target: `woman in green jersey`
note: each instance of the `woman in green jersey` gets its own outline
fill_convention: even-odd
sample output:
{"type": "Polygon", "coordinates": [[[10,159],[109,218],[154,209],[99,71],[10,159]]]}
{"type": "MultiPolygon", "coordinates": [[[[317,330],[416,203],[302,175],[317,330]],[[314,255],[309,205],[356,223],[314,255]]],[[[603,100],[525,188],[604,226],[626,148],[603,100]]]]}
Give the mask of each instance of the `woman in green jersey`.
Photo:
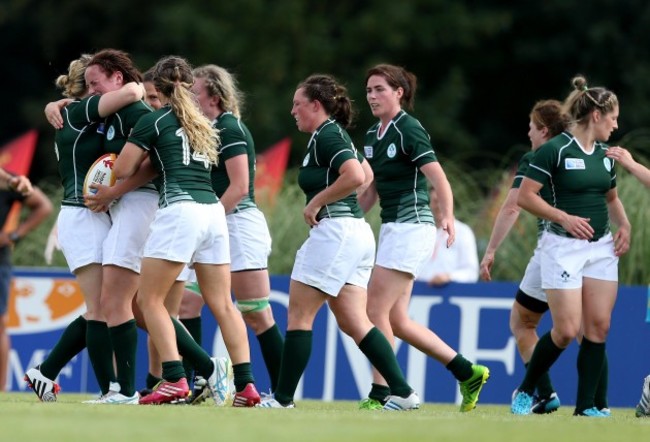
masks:
{"type": "MultiPolygon", "coordinates": [[[[202,111],[220,133],[221,143],[218,148],[220,162],[212,168],[212,186],[224,207],[228,226],[230,247],[232,291],[245,322],[255,332],[269,375],[272,391],[276,389],[283,341],[283,337],[275,322],[269,301],[270,287],[268,268],[268,257],[271,251],[271,236],[264,216],[255,203],[254,185],[255,175],[255,147],[253,137],[241,118],[243,103],[243,94],[239,89],[233,75],[224,68],[214,65],[204,65],[193,70],[195,82],[192,88],[202,111]]],[[[192,297],[185,297],[182,305],[191,305],[192,297]]],[[[195,306],[195,318],[200,312],[200,305],[195,306]]]]}
{"type": "Polygon", "coordinates": [[[99,122],[121,108],[141,99],[143,95],[143,88],[135,82],[126,84],[117,90],[103,95],[90,95],[83,75],[92,56],[84,55],[70,63],[67,75],[57,77],[56,84],[63,91],[63,95],[72,99],[66,101],[67,105],[60,110],[60,104],[50,103],[46,112],[49,121],[58,128],[55,139],[55,146],[64,193],[60,212],[57,220],[59,241],[71,271],[75,276],[84,295],[87,311],[68,326],[59,341],[40,366],[29,369],[26,374],[26,378],[40,399],[46,401],[55,401],[58,387],[53,381],[66,363],[86,346],[103,395],[108,394],[110,382],[115,380],[112,358],[110,339],[107,333],[96,335],[88,332],[89,324],[104,321],[100,311],[100,294],[102,274],[103,241],[112,225],[107,213],[95,213],[84,205],[83,185],[86,173],[95,160],[104,153],[99,122]]]}
{"type": "Polygon", "coordinates": [[[569,131],[556,136],[538,149],[521,184],[518,204],[536,216],[549,221],[540,240],[542,287],[545,291],[553,320],[553,329],[540,338],[531,357],[526,375],[513,400],[511,409],[514,414],[530,414],[533,403],[533,391],[541,375],[547,371],[582,329],[583,335],[578,356],[578,390],[574,415],[597,417],[608,416],[595,406],[595,395],[605,359],[605,343],[618,288],[618,258],[629,249],[630,225],[617,195],[614,162],[605,156],[608,146],[604,144],[617,127],[619,107],[616,95],[603,87],[589,88],[584,77],[576,76],[572,82],[574,89],[564,102],[564,109],[573,124],[569,131]],[[613,236],[610,230],[610,218],[619,229],[613,236]],[[545,187],[552,191],[539,193],[545,187]]]}
{"type": "MultiPolygon", "coordinates": [[[[562,104],[556,100],[543,100],[536,103],[530,113],[528,137],[531,143],[531,150],[524,154],[520,161],[511,187],[496,217],[490,239],[480,266],[481,278],[490,282],[492,268],[497,250],[517,220],[521,209],[517,203],[520,185],[535,151],[544,143],[563,132],[568,127],[568,118],[562,113],[562,104]]],[[[519,354],[527,366],[538,339],[536,329],[548,306],[541,282],[540,250],[538,244],[526,268],[525,273],[515,297],[510,317],[510,328],[516,340],[519,354]]],[[[540,414],[554,412],[560,405],[560,401],[553,387],[548,373],[544,373],[536,385],[537,392],[532,411],[540,414]]],[[[544,224],[541,220],[538,224],[538,237],[543,233],[544,224]]]]}
{"type": "Polygon", "coordinates": [[[295,119],[299,130],[312,134],[299,172],[298,183],[305,194],[307,203],[303,213],[305,221],[311,228],[308,238],[297,253],[290,284],[287,330],[278,385],[273,394],[262,401],[260,407],[277,408],[294,408],[293,398],[299,381],[306,367],[311,351],[313,321],[319,309],[327,302],[340,328],[354,340],[373,365],[384,375],[391,388],[391,395],[384,406],[385,410],[410,410],[419,408],[419,398],[405,380],[390,345],[383,335],[369,320],[366,311],[367,294],[366,289],[372,267],[375,245],[371,228],[365,221],[357,200],[356,189],[366,185],[373,176],[365,160],[359,156],[346,130],[352,119],[352,104],[345,88],[330,76],[317,74],[309,77],[299,84],[294,95],[291,113],[295,119]]]}
{"type": "MultiPolygon", "coordinates": [[[[489,376],[487,367],[474,365],[451,348],[430,329],[412,320],[407,312],[415,276],[433,253],[436,237],[436,229],[429,205],[428,183],[432,185],[438,194],[442,213],[440,227],[448,233],[447,246],[452,245],[454,238],[452,192],[446,176],[435,155],[428,134],[417,120],[402,109],[413,107],[416,84],[416,76],[398,66],[382,64],[369,69],[366,78],[366,97],[372,113],[380,120],[367,131],[363,153],[374,171],[374,182],[362,196],[364,211],[368,209],[380,198],[382,224],[379,237],[377,255],[368,290],[368,314],[371,320],[393,344],[395,335],[444,364],[460,383],[462,398],[460,411],[469,411],[476,407],[479,393],[489,376]]],[[[361,408],[380,408],[391,392],[383,378],[374,371],[372,388],[368,398],[361,402],[361,408]]]]}
{"type": "Polygon", "coordinates": [[[248,341],[245,326],[230,297],[230,261],[227,229],[224,210],[212,188],[210,170],[217,160],[218,136],[210,122],[201,112],[190,89],[193,79],[189,64],[181,57],[169,56],[160,60],[154,68],[154,79],[163,107],[139,120],[116,162],[114,171],[119,178],[133,175],[148,153],[159,176],[159,205],[146,242],[137,301],[150,335],[163,362],[163,380],[151,394],[140,399],[140,404],[159,404],[184,400],[189,393],[186,375],[180,360],[179,351],[192,362],[198,373],[207,380],[209,389],[215,395],[217,381],[216,364],[183,328],[178,321],[171,319],[163,302],[187,262],[195,270],[203,297],[213,313],[218,313],[226,346],[234,364],[235,386],[237,390],[233,400],[233,406],[246,407],[255,405],[260,399],[253,382],[248,341]]]}

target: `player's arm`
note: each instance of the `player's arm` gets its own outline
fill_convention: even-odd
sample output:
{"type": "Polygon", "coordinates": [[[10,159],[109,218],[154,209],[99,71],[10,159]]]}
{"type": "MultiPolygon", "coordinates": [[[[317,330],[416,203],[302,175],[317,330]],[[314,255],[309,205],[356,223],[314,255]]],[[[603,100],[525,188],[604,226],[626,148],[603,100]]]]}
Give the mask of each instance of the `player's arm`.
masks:
{"type": "Polygon", "coordinates": [[[248,156],[244,155],[237,155],[227,159],[225,165],[229,180],[229,184],[220,199],[227,214],[231,212],[237,205],[249,192],[249,181],[248,156]]]}
{"type": "Polygon", "coordinates": [[[47,121],[56,129],[61,129],[63,126],[62,109],[74,100],[70,98],[65,98],[57,101],[48,103],[45,108],[44,111],[47,121]]]}
{"type": "Polygon", "coordinates": [[[612,188],[606,195],[609,217],[612,222],[617,228],[617,230],[613,236],[615,247],[615,253],[617,256],[621,256],[629,250],[631,238],[631,225],[628,219],[623,205],[618,196],[616,188],[612,188]]]}
{"type": "Polygon", "coordinates": [[[120,154],[114,164],[113,171],[117,179],[125,179],[135,174],[139,167],[144,160],[146,155],[146,151],[135,144],[127,141],[124,146],[120,154]]]}
{"type": "Polygon", "coordinates": [[[452,190],[445,173],[439,162],[433,161],[422,165],[420,169],[427,178],[435,190],[438,196],[442,216],[439,221],[439,227],[448,233],[447,245],[449,248],[453,243],[455,238],[453,206],[453,195],[452,190]]]}
{"type": "Polygon", "coordinates": [[[306,206],[303,212],[304,218],[308,225],[313,226],[319,224],[316,218],[321,208],[326,205],[337,201],[353,193],[365,181],[365,176],[362,168],[359,162],[356,158],[351,158],[344,161],[338,169],[339,176],[333,183],[321,191],[312,198],[306,206]]]}
{"type": "Polygon", "coordinates": [[[541,197],[538,193],[544,185],[528,177],[524,177],[521,185],[517,202],[519,206],[536,216],[550,221],[560,225],[570,234],[574,237],[580,239],[588,239],[592,238],[594,231],[589,223],[590,219],[571,215],[561,210],[550,205],[545,201],[541,197]]]}
{"type": "Polygon", "coordinates": [[[101,95],[98,105],[98,110],[100,117],[106,117],[116,112],[122,108],[132,103],[139,101],[144,97],[145,91],[142,84],[135,82],[129,82],[116,91],[107,92],[101,95]]]}
{"type": "Polygon", "coordinates": [[[361,157],[359,159],[360,163],[365,175],[365,179],[362,185],[357,188],[357,195],[363,194],[371,185],[374,181],[374,173],[368,161],[365,158],[361,157]]]}
{"type": "Polygon", "coordinates": [[[521,209],[517,202],[519,192],[519,188],[511,188],[496,217],[489,241],[483,257],[480,264],[480,275],[483,280],[491,281],[491,269],[494,263],[496,252],[509,233],[512,227],[517,220],[521,209]]]}
{"type": "Polygon", "coordinates": [[[631,173],[643,184],[647,187],[650,187],[650,170],[641,164],[635,161],[630,152],[626,149],[621,147],[616,146],[614,147],[609,147],[606,152],[606,156],[615,160],[631,173]]]}

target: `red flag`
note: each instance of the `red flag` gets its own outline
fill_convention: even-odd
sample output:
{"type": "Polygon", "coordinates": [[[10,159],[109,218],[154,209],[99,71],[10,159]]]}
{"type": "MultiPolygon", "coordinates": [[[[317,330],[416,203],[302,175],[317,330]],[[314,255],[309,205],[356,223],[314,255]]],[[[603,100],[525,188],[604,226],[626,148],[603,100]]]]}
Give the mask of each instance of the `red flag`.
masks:
{"type": "MultiPolygon", "coordinates": [[[[0,166],[7,171],[17,175],[27,175],[30,169],[35,150],[38,133],[36,130],[32,130],[13,140],[0,148],[0,166]]],[[[2,231],[13,231],[17,227],[19,218],[21,205],[16,201],[12,206],[2,231]]]]}
{"type": "Polygon", "coordinates": [[[255,185],[256,201],[262,205],[273,206],[278,192],[282,186],[283,180],[289,157],[291,146],[291,142],[290,138],[285,138],[268,148],[264,153],[257,155],[255,185]]]}

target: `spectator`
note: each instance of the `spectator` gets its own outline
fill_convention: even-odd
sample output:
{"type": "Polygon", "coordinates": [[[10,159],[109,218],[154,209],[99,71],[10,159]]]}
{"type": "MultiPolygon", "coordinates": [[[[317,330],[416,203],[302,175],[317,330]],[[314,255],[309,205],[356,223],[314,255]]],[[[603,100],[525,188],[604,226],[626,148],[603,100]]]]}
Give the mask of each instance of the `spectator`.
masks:
{"type": "Polygon", "coordinates": [[[447,233],[441,228],[441,210],[435,190],[431,188],[430,193],[430,206],[433,213],[437,228],[435,247],[432,255],[423,265],[417,275],[416,280],[425,282],[431,286],[441,286],[450,282],[471,283],[478,281],[479,273],[479,263],[475,236],[470,226],[454,218],[455,242],[449,247],[445,247],[447,233]]]}
{"type": "Polygon", "coordinates": [[[52,204],[45,194],[36,187],[27,196],[12,189],[0,191],[0,222],[5,225],[12,206],[15,201],[23,202],[29,210],[29,214],[13,231],[7,231],[7,225],[0,234],[0,391],[4,391],[7,383],[7,372],[10,341],[6,328],[8,317],[8,301],[12,271],[11,257],[13,248],[18,242],[39,225],[51,214],[53,209],[52,204]]]}

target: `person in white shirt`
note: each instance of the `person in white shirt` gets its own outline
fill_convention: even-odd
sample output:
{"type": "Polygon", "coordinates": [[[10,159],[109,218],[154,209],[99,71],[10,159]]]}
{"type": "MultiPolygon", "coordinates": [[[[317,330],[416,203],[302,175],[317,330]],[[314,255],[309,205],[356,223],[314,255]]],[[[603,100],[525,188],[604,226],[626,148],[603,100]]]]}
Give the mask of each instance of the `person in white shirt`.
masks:
{"type": "MultiPolygon", "coordinates": [[[[479,263],[475,236],[471,228],[466,224],[454,218],[454,224],[456,235],[455,241],[450,247],[446,247],[446,232],[439,228],[437,230],[437,236],[434,251],[431,257],[422,267],[417,275],[416,280],[425,282],[432,286],[440,286],[450,282],[469,283],[477,282],[479,277],[479,263]]],[[[430,206],[437,224],[438,222],[440,209],[435,189],[430,188],[430,206]]]]}

